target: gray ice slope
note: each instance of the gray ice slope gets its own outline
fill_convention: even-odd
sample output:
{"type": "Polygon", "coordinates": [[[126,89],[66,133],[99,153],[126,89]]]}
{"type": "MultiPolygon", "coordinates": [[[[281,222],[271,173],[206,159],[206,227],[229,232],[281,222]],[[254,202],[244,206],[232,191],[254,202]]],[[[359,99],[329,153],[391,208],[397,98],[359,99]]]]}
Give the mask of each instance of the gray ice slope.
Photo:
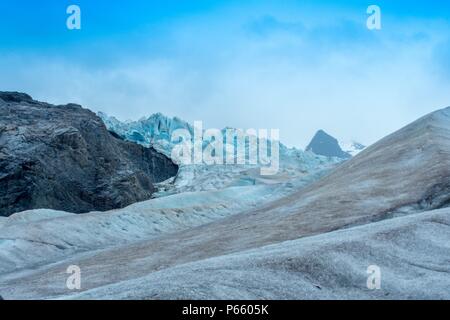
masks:
{"type": "MultiPolygon", "coordinates": [[[[69,264],[77,264],[83,269],[83,290],[87,291],[112,285],[123,286],[123,292],[127,292],[127,285],[133,287],[134,280],[144,277],[155,277],[155,282],[162,281],[158,287],[149,287],[139,294],[141,298],[164,297],[178,297],[169,285],[170,279],[179,287],[191,288],[201,276],[205,281],[204,288],[192,288],[192,295],[214,294],[208,291],[216,273],[220,271],[225,283],[217,289],[216,297],[237,296],[247,297],[309,298],[308,291],[303,291],[309,277],[315,285],[314,274],[329,274],[329,280],[318,284],[325,297],[344,298],[352,296],[352,289],[360,295],[362,275],[369,264],[387,263],[388,267],[380,265],[386,273],[386,283],[390,297],[407,298],[447,297],[449,252],[447,210],[425,213],[422,220],[420,213],[449,206],[450,124],[450,107],[426,116],[375,144],[319,181],[291,195],[264,205],[259,209],[248,211],[194,228],[134,243],[76,255],[58,263],[0,276],[0,290],[6,298],[45,298],[69,295],[65,286],[65,270],[69,264]],[[283,273],[282,267],[284,258],[274,263],[273,271],[265,264],[252,272],[245,251],[277,244],[283,246],[298,238],[304,251],[298,257],[307,259],[293,264],[293,272],[283,273]],[[365,224],[368,232],[375,222],[398,216],[398,220],[387,220],[380,225],[389,227],[392,223],[393,230],[374,234],[375,239],[380,236],[383,241],[373,241],[361,235],[359,239],[341,243],[339,239],[346,231],[333,231],[365,224]],[[186,267],[186,276],[173,270],[197,261],[204,261],[202,272],[195,275],[186,267]],[[324,247],[306,247],[318,233],[333,240],[324,247]],[[231,253],[243,258],[226,273],[221,266],[231,253]],[[286,278],[289,283],[296,277],[300,280],[297,289],[285,289],[281,279],[277,290],[277,276],[286,278]],[[278,274],[265,277],[263,270],[278,274]],[[306,266],[306,270],[301,268],[297,272],[295,265],[306,266]],[[242,290],[234,284],[242,280],[242,290]],[[230,282],[230,292],[223,289],[230,282]],[[431,221],[428,215],[438,214],[431,221]],[[216,261],[221,261],[215,272],[216,261]],[[396,229],[395,222],[403,226],[396,229]],[[349,273],[342,275],[346,267],[349,273]],[[257,283],[266,279],[267,283],[257,283]],[[325,261],[334,261],[331,265],[325,261]],[[240,272],[234,273],[233,268],[240,272]]],[[[123,297],[117,293],[92,293],[97,297],[123,297]]],[[[292,246],[285,255],[286,261],[297,256],[292,246]],[[292,248],[292,258],[288,254],[292,248]]],[[[269,262],[273,254],[263,251],[261,258],[269,262]]],[[[189,296],[189,292],[181,291],[181,296],[189,296]]]]}

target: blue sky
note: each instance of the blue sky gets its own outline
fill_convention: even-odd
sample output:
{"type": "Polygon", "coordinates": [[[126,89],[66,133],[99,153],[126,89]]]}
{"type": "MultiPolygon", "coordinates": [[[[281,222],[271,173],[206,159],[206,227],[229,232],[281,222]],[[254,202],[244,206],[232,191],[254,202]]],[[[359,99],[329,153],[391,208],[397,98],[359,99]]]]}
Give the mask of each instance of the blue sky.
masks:
{"type": "Polygon", "coordinates": [[[318,1],[172,1],[40,0],[1,0],[0,5],[0,90],[26,91],[38,99],[55,103],[77,102],[95,111],[103,111],[123,119],[136,119],[158,112],[192,121],[202,119],[207,127],[280,128],[281,140],[292,146],[304,147],[317,129],[322,129],[343,140],[355,139],[369,144],[424,114],[450,104],[450,3],[443,1],[318,1]],[[379,5],[382,13],[382,30],[372,32],[366,28],[366,8],[372,4],[379,5]],[[66,29],[66,8],[72,4],[80,5],[82,15],[82,30],[66,29]]]}

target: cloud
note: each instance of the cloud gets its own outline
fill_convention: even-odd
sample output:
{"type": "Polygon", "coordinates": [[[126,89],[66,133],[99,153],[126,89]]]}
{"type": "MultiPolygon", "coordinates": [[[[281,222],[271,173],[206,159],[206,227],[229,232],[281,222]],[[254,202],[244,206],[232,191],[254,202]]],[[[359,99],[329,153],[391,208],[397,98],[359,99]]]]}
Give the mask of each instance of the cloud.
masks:
{"type": "Polygon", "coordinates": [[[371,143],[422,115],[450,104],[449,79],[450,46],[443,35],[448,36],[448,26],[420,21],[414,24],[390,23],[379,33],[370,32],[364,26],[364,10],[361,16],[335,14],[334,19],[319,17],[315,20],[311,17],[304,21],[285,12],[252,11],[236,12],[229,10],[177,20],[154,29],[143,29],[129,37],[114,38],[78,48],[77,52],[22,53],[12,52],[0,54],[1,89],[27,91],[39,99],[56,103],[77,102],[96,111],[104,111],[123,120],[139,118],[158,111],[190,121],[203,120],[206,126],[221,128],[227,126],[246,128],[280,128],[282,142],[304,148],[316,130],[323,129],[341,139],[357,139],[364,143],[371,143]]]}

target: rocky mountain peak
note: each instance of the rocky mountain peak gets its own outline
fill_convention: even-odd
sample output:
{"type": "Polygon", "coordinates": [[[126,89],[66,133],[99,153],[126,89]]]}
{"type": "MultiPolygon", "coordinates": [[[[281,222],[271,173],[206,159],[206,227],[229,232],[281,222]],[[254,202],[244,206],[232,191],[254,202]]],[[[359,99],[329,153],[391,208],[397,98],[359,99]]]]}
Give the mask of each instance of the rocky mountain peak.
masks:
{"type": "Polygon", "coordinates": [[[0,216],[7,216],[20,211],[43,208],[79,213],[94,211],[103,211],[124,207],[133,203],[149,199],[155,190],[154,183],[163,181],[177,174],[178,168],[172,161],[152,148],[146,148],[138,144],[120,139],[109,132],[101,119],[94,113],[75,104],[57,106],[35,101],[29,95],[18,93],[0,92],[0,216]]]}
{"type": "Polygon", "coordinates": [[[329,157],[335,157],[345,159],[351,158],[351,155],[348,153],[343,151],[340,146],[338,140],[333,137],[322,130],[319,130],[315,135],[308,146],[307,145],[306,151],[310,151],[318,155],[329,157]]]}

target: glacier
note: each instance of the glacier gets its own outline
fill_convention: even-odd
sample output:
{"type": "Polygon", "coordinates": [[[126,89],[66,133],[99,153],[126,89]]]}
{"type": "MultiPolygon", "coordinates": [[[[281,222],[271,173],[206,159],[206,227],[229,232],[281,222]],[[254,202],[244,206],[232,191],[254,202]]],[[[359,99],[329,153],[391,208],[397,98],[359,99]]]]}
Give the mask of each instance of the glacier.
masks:
{"type": "MultiPolygon", "coordinates": [[[[264,176],[259,173],[261,165],[241,164],[226,165],[184,164],[172,156],[172,151],[176,144],[171,141],[172,134],[179,129],[185,129],[194,137],[194,128],[191,124],[176,117],[170,118],[160,113],[156,113],[147,118],[143,118],[137,121],[128,121],[122,122],[117,119],[102,112],[97,113],[105,124],[108,130],[122,138],[148,147],[152,147],[170,158],[179,165],[179,172],[176,176],[156,185],[159,191],[153,196],[158,197],[185,192],[208,191],[218,190],[230,187],[273,184],[301,180],[311,174],[324,173],[343,161],[342,159],[326,157],[294,148],[289,148],[280,142],[279,149],[280,167],[278,173],[273,176],[264,176]]],[[[221,130],[225,134],[226,130],[239,130],[232,128],[225,128],[221,130]]],[[[206,141],[204,147],[210,142],[206,141]]],[[[258,138],[258,144],[261,143],[258,138]]]]}

